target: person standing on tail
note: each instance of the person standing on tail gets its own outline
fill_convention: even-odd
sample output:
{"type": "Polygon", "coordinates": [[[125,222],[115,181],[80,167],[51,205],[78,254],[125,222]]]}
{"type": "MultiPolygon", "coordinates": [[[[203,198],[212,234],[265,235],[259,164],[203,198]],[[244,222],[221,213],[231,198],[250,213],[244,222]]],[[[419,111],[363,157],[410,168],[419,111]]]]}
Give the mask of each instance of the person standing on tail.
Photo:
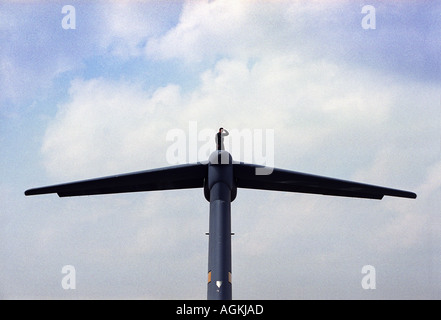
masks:
{"type": "Polygon", "coordinates": [[[229,134],[229,132],[225,129],[221,127],[215,137],[216,142],[217,150],[225,150],[224,143],[224,136],[228,136],[229,134]]]}

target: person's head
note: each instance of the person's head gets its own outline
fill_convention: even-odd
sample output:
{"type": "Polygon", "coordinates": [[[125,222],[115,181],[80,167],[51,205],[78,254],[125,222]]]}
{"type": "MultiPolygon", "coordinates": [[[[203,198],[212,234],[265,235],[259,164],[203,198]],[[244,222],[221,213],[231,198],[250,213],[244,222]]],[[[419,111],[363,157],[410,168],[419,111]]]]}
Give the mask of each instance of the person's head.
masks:
{"type": "Polygon", "coordinates": [[[222,132],[223,130],[222,126],[220,129],[219,127],[219,132],[222,132]]]}

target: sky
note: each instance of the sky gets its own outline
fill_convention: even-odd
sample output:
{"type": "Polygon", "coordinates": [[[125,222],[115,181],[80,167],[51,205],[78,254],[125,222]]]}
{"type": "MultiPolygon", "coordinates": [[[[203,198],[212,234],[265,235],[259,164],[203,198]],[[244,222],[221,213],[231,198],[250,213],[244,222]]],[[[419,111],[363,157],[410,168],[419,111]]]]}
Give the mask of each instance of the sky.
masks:
{"type": "Polygon", "coordinates": [[[433,1],[130,1],[1,1],[0,12],[0,299],[206,299],[209,205],[200,189],[63,198],[52,195],[25,197],[24,190],[35,187],[173,165],[170,155],[179,157],[179,163],[192,162],[196,151],[200,162],[215,148],[213,135],[220,126],[229,129],[226,145],[232,147],[232,141],[243,141],[231,152],[234,159],[263,164],[256,146],[262,146],[274,167],[412,191],[418,194],[417,200],[386,197],[382,201],[241,189],[232,205],[232,271],[233,299],[441,299],[441,159],[441,5],[433,1]],[[63,272],[65,266],[73,266],[73,272],[63,272]],[[67,278],[75,288],[65,286],[67,278]]]}

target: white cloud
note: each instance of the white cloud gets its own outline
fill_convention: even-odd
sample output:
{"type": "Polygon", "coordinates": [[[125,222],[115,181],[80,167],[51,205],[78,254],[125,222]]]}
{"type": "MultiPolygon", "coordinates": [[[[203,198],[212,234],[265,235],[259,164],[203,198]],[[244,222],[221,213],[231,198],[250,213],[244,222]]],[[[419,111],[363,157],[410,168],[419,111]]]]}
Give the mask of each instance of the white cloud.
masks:
{"type": "Polygon", "coordinates": [[[311,43],[310,39],[311,35],[323,38],[328,34],[327,27],[334,28],[337,21],[345,23],[347,8],[344,2],[329,4],[321,2],[287,1],[269,2],[261,1],[257,2],[245,1],[229,1],[211,1],[187,2],[183,8],[178,24],[164,35],[150,39],[146,47],[146,53],[150,56],[165,59],[176,58],[191,62],[201,61],[207,59],[212,61],[219,56],[250,58],[281,52],[301,52],[306,48],[309,52],[311,43]]]}
{"type": "MultiPolygon", "coordinates": [[[[110,81],[100,78],[86,81],[78,80],[71,83],[69,102],[60,106],[57,115],[48,128],[42,150],[46,165],[51,174],[67,178],[76,174],[103,173],[117,169],[150,167],[164,161],[167,145],[165,141],[167,131],[177,128],[187,131],[189,121],[197,121],[199,130],[224,126],[231,129],[274,129],[279,146],[292,146],[301,148],[297,154],[317,152],[320,145],[340,134],[343,126],[365,126],[368,121],[371,132],[376,127],[380,128],[389,118],[394,98],[393,93],[372,75],[359,72],[348,74],[346,69],[332,64],[303,62],[283,56],[260,60],[251,65],[241,60],[220,60],[215,67],[202,73],[200,85],[189,92],[183,92],[179,85],[173,84],[148,90],[127,81],[110,81]]],[[[360,135],[357,143],[364,143],[364,138],[360,135]]]]}
{"type": "Polygon", "coordinates": [[[10,3],[1,4],[0,40],[2,44],[0,55],[0,89],[2,93],[0,100],[1,105],[13,105],[23,108],[22,104],[29,104],[29,99],[34,101],[44,98],[44,94],[55,86],[58,90],[61,83],[53,83],[54,79],[68,72],[79,73],[90,60],[100,57],[100,62],[106,58],[128,59],[141,55],[148,38],[160,34],[166,30],[177,16],[182,5],[180,1],[151,1],[135,2],[131,1],[105,2],[101,1],[90,3],[79,1],[69,3],[75,7],[76,30],[63,30],[61,23],[64,16],[61,11],[64,4],[50,2],[32,3],[26,1],[21,4],[10,3]]]}
{"type": "Polygon", "coordinates": [[[101,23],[99,33],[101,35],[98,40],[101,46],[109,50],[114,55],[125,58],[137,56],[143,53],[143,48],[150,37],[158,35],[162,33],[179,10],[181,6],[180,1],[166,1],[162,2],[154,1],[137,2],[129,1],[121,1],[117,2],[111,2],[101,7],[100,16],[101,23]]]}
{"type": "Polygon", "coordinates": [[[166,35],[150,40],[146,48],[147,54],[164,58],[179,57],[191,60],[199,60],[203,57],[211,50],[215,48],[225,48],[225,40],[229,39],[234,42],[234,38],[231,38],[231,33],[237,34],[233,31],[242,30],[242,26],[240,22],[244,15],[245,10],[247,6],[247,2],[216,1],[212,2],[187,2],[182,11],[178,26],[168,31],[166,35]]]}
{"type": "Polygon", "coordinates": [[[151,38],[146,47],[146,53],[150,56],[165,59],[176,58],[191,62],[201,61],[207,59],[212,61],[219,56],[250,58],[282,52],[303,53],[305,48],[308,54],[311,48],[311,35],[327,41],[324,36],[329,35],[325,27],[335,27],[334,23],[338,20],[345,22],[347,11],[343,2],[330,4],[307,2],[279,1],[275,3],[243,1],[239,2],[238,1],[211,1],[187,2],[183,8],[178,24],[164,35],[151,38]]]}
{"type": "Polygon", "coordinates": [[[179,98],[179,88],[173,85],[157,89],[153,94],[143,91],[139,85],[127,82],[114,82],[101,79],[96,79],[88,81],[75,80],[72,84],[69,92],[71,97],[70,101],[60,106],[56,117],[47,130],[42,149],[45,160],[45,164],[50,174],[59,178],[86,177],[91,174],[103,174],[120,170],[139,169],[151,166],[162,159],[154,156],[162,148],[165,138],[159,134],[171,126],[167,115],[172,113],[179,98]]]}
{"type": "Polygon", "coordinates": [[[365,30],[360,26],[364,15],[360,10],[365,4],[361,2],[343,1],[325,3],[321,1],[279,1],[275,2],[259,1],[202,1],[185,3],[178,24],[163,35],[150,38],[145,48],[148,58],[177,59],[192,63],[207,62],[213,63],[220,57],[239,57],[243,59],[266,56],[283,53],[295,54],[313,60],[324,59],[357,67],[361,66],[390,72],[402,76],[434,81],[440,69],[439,57],[439,48],[436,44],[440,31],[437,14],[440,10],[439,5],[415,3],[397,4],[386,4],[374,1],[370,3],[377,9],[377,28],[373,30],[365,30]]]}

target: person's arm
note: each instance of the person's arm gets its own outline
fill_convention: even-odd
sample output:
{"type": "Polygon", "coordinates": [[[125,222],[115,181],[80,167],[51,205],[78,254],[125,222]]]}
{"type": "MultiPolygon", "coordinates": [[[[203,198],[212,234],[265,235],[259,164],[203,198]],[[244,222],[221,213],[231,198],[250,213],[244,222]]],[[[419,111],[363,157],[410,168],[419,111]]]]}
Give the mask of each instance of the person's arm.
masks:
{"type": "Polygon", "coordinates": [[[222,136],[228,136],[229,134],[229,132],[225,129],[223,129],[222,136]]]}

